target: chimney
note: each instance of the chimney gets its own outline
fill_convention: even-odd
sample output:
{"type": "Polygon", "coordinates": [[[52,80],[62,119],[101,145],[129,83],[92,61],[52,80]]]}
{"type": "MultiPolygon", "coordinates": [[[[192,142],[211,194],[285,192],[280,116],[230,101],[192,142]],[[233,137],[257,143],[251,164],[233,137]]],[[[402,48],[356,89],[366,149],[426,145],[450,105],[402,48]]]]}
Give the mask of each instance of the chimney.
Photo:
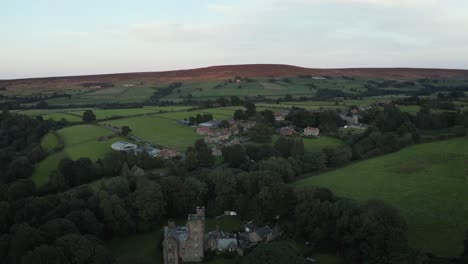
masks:
{"type": "Polygon", "coordinates": [[[197,216],[204,218],[205,216],[205,208],[202,206],[200,206],[196,208],[196,212],[197,216]]]}

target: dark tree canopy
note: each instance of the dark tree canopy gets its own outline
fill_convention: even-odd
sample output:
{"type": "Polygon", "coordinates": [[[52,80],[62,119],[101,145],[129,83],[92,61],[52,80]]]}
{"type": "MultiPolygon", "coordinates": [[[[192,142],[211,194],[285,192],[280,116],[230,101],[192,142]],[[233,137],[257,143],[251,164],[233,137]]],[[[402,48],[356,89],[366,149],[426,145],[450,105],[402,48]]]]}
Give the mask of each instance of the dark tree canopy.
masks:
{"type": "Polygon", "coordinates": [[[96,116],[92,110],[87,110],[83,113],[82,120],[87,123],[92,122],[96,120],[96,116]]]}
{"type": "Polygon", "coordinates": [[[294,264],[306,264],[305,258],[299,256],[292,246],[286,242],[273,242],[269,243],[263,243],[254,249],[246,258],[246,262],[249,264],[283,264],[287,263],[294,264]]]}

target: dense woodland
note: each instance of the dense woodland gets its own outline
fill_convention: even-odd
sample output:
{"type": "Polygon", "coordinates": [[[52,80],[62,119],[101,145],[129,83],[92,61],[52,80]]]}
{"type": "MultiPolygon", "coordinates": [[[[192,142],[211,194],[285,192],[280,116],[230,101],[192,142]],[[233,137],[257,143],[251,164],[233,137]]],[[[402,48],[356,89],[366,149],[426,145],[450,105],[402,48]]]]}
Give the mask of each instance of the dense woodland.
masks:
{"type": "MultiPolygon", "coordinates": [[[[402,112],[395,106],[389,105],[367,111],[361,118],[371,127],[362,134],[338,133],[343,121],[336,111],[311,112],[301,108],[292,108],[284,122],[300,128],[308,126],[319,127],[322,133],[344,139],[346,145],[312,153],[304,153],[304,144],[300,138],[280,137],[276,142],[272,142],[273,131],[284,124],[275,120],[271,111],[257,111],[254,103],[244,103],[245,109],[234,112],[234,120],[255,120],[258,124],[247,134],[253,142],[223,148],[223,162],[217,162],[208,145],[202,139],[186,150],[186,158],[169,160],[155,159],[143,153],[138,155],[113,152],[96,162],[84,157],[77,160],[64,159],[60,163],[49,185],[38,189],[30,179],[35,164],[46,156],[39,143],[42,136],[52,129],[56,129],[64,124],[14,114],[4,111],[0,117],[0,233],[0,259],[5,263],[77,263],[150,263],[143,258],[125,257],[114,259],[103,241],[117,237],[159,228],[168,219],[182,219],[198,205],[205,205],[207,217],[214,217],[227,210],[237,211],[245,221],[254,220],[258,223],[271,224],[277,222],[285,232],[283,239],[292,239],[307,244],[305,255],[310,256],[318,251],[341,255],[349,263],[440,263],[438,259],[426,252],[408,246],[406,235],[406,224],[397,209],[381,201],[358,202],[334,195],[330,190],[322,188],[296,189],[290,184],[306,173],[316,173],[343,166],[354,161],[398,150],[406,146],[426,140],[436,140],[441,138],[428,137],[421,132],[425,129],[453,129],[451,136],[463,136],[468,126],[468,113],[452,112],[434,113],[426,106],[415,116],[402,112]],[[143,175],[134,175],[130,169],[137,166],[148,172],[143,175]]],[[[243,260],[248,263],[283,263],[286,258],[293,263],[304,263],[304,258],[286,244],[279,241],[255,247],[243,260]]],[[[464,251],[459,259],[443,260],[447,263],[461,263],[468,258],[468,231],[464,251]]],[[[193,117],[194,122],[209,121],[209,117],[193,117]]]]}

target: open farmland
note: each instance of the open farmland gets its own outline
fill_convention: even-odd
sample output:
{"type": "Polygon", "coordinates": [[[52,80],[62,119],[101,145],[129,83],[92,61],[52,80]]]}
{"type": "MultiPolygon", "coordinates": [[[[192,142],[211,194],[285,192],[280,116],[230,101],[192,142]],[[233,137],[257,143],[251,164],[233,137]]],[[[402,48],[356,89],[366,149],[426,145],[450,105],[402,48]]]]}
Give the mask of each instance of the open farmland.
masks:
{"type": "Polygon", "coordinates": [[[468,137],[412,146],[395,153],[355,163],[344,168],[304,179],[295,183],[295,187],[314,186],[320,186],[329,188],[339,196],[348,197],[363,201],[371,199],[378,199],[383,200],[398,208],[408,224],[408,236],[410,245],[443,256],[451,256],[458,255],[461,250],[464,231],[468,225],[468,194],[467,190],[468,186],[468,137]]]}
{"type": "Polygon", "coordinates": [[[129,126],[132,130],[131,134],[148,141],[154,144],[176,149],[180,151],[185,151],[187,147],[193,145],[198,138],[194,128],[182,125],[171,119],[155,116],[142,116],[140,117],[133,117],[115,120],[103,121],[102,124],[110,125],[118,127],[125,126],[129,126]]]}
{"type": "MultiPolygon", "coordinates": [[[[101,120],[105,119],[132,116],[144,115],[158,113],[163,112],[167,112],[180,111],[190,109],[190,106],[166,106],[168,107],[160,106],[148,106],[150,107],[136,108],[110,109],[96,109],[92,111],[96,116],[96,120],[101,120]]],[[[77,114],[81,116],[83,115],[84,111],[76,112],[74,111],[69,113],[77,114]]]]}
{"type": "Polygon", "coordinates": [[[106,103],[139,103],[148,100],[155,91],[152,87],[144,86],[127,87],[123,86],[119,86],[115,87],[112,87],[95,89],[91,89],[86,92],[75,94],[71,94],[71,97],[54,98],[45,100],[48,104],[52,106],[69,105],[86,105],[106,103]]]}
{"type": "Polygon", "coordinates": [[[278,79],[273,78],[269,79],[261,78],[238,82],[216,81],[189,82],[185,83],[170,94],[161,99],[165,101],[179,101],[185,98],[200,99],[207,99],[221,97],[227,97],[231,96],[246,97],[264,96],[270,98],[281,98],[287,95],[296,96],[310,96],[315,95],[317,89],[334,89],[353,94],[357,92],[361,92],[367,90],[363,87],[367,80],[348,80],[344,79],[322,80],[315,80],[308,78],[291,77],[278,79]]]}
{"type": "Polygon", "coordinates": [[[115,142],[124,139],[116,137],[109,140],[101,141],[96,140],[100,137],[105,136],[111,133],[110,131],[104,128],[93,125],[77,125],[58,130],[57,133],[63,140],[65,145],[63,150],[48,156],[48,157],[37,164],[32,178],[35,183],[39,186],[46,184],[49,180],[50,173],[56,169],[61,159],[68,157],[75,160],[82,157],[87,157],[95,161],[103,156],[111,150],[110,145],[115,142]]]}

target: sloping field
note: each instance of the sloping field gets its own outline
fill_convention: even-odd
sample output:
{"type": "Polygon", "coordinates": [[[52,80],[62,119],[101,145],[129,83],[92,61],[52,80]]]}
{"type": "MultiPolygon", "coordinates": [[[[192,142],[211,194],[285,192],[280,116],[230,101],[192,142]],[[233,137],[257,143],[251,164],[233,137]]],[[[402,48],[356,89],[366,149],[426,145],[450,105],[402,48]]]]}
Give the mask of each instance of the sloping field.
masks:
{"type": "Polygon", "coordinates": [[[102,157],[111,150],[110,144],[123,139],[118,137],[103,141],[98,141],[97,138],[110,134],[110,130],[93,125],[78,125],[65,128],[57,131],[58,135],[63,138],[65,147],[62,151],[52,154],[37,164],[34,172],[32,178],[36,185],[41,186],[47,183],[51,172],[57,169],[58,164],[64,157],[69,157],[74,160],[83,157],[87,157],[95,161],[96,160],[102,157]]]}
{"type": "Polygon", "coordinates": [[[338,195],[364,201],[371,199],[378,199],[383,200],[398,208],[408,223],[408,237],[411,246],[443,256],[458,256],[461,252],[464,233],[468,226],[468,137],[412,146],[395,153],[355,163],[346,167],[296,182],[294,186],[321,186],[329,188],[338,195]]]}

